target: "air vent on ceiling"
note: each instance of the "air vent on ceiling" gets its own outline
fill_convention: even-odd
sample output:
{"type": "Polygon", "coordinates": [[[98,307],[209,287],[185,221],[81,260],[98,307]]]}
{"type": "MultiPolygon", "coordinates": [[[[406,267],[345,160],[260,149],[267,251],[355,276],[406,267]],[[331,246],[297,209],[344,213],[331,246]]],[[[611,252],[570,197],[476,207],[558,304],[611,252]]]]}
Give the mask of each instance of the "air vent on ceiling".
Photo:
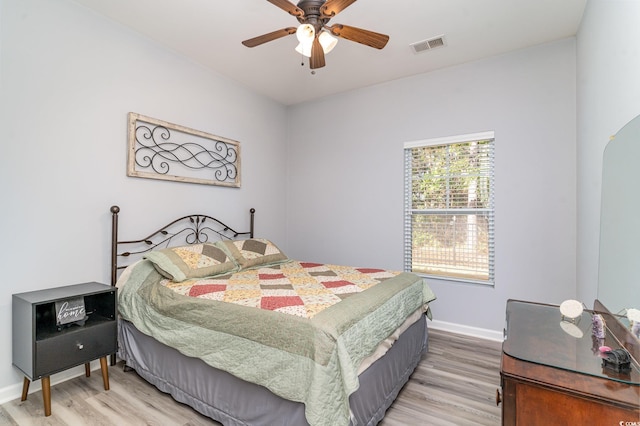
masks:
{"type": "Polygon", "coordinates": [[[421,53],[435,48],[442,47],[446,45],[444,35],[441,35],[430,39],[417,42],[410,44],[410,47],[413,49],[414,53],[421,53]]]}

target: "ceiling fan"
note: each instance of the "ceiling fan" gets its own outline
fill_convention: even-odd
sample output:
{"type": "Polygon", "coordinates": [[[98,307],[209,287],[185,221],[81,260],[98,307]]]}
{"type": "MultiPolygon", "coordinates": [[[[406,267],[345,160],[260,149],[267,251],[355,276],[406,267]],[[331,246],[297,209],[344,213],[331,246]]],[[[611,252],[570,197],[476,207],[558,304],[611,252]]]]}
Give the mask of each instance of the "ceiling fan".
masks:
{"type": "Polygon", "coordinates": [[[345,39],[379,49],[384,48],[389,39],[388,35],[378,33],[350,26],[339,24],[328,25],[328,21],[357,0],[300,0],[296,6],[287,0],[266,0],[297,18],[300,24],[298,27],[288,27],[243,41],[242,44],[248,47],[254,47],[295,33],[300,43],[295,50],[309,58],[310,69],[317,69],[325,66],[325,56],[336,44],[337,40],[334,36],[345,39]]]}

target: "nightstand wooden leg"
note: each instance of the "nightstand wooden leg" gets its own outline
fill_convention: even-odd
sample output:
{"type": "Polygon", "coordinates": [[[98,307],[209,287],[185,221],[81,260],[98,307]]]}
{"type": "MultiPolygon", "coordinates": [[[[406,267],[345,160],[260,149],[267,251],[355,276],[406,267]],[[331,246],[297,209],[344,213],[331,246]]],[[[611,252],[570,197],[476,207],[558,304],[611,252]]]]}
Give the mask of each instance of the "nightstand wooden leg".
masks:
{"type": "Polygon", "coordinates": [[[86,377],[90,377],[91,372],[90,369],[90,363],[85,363],[85,375],[86,377]]]}
{"type": "Polygon", "coordinates": [[[103,381],[105,390],[109,390],[109,382],[108,369],[107,360],[106,356],[100,358],[100,362],[103,381]]]}
{"type": "Polygon", "coordinates": [[[29,387],[30,385],[30,380],[26,377],[24,377],[22,394],[21,399],[21,401],[25,401],[27,399],[29,387]]]}
{"type": "Polygon", "coordinates": [[[42,386],[43,398],[44,404],[44,408],[45,416],[51,416],[51,399],[50,380],[50,376],[45,376],[41,378],[42,386]]]}

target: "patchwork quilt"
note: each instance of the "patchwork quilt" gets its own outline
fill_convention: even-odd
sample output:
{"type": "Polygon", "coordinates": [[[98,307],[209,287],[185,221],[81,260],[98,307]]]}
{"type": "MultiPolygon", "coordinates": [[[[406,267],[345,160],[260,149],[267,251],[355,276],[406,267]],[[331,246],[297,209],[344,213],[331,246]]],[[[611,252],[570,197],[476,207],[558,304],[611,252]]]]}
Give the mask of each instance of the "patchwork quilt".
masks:
{"type": "Polygon", "coordinates": [[[161,275],[149,260],[143,260],[125,269],[118,283],[118,307],[121,318],[131,322],[142,332],[188,356],[197,357],[214,367],[228,372],[242,379],[265,387],[284,399],[305,403],[305,414],[310,425],[348,425],[350,420],[349,397],[359,386],[357,371],[360,364],[416,310],[428,311],[428,303],[436,298],[422,278],[409,273],[291,261],[266,267],[258,267],[218,276],[174,282],[161,275]]]}
{"type": "Polygon", "coordinates": [[[316,314],[350,296],[361,292],[375,285],[400,274],[400,272],[377,269],[292,261],[287,263],[264,268],[245,270],[232,274],[177,283],[167,279],[162,281],[163,285],[182,295],[226,302],[280,312],[312,319],[316,314]]]}

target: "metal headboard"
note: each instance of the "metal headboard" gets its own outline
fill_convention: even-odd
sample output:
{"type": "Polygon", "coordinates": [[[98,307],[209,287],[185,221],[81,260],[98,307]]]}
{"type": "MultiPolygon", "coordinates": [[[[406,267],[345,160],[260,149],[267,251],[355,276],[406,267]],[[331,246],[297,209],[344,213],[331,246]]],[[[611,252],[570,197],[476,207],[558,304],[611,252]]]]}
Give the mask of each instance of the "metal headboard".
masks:
{"type": "Polygon", "coordinates": [[[242,235],[252,239],[254,235],[254,220],[255,208],[250,208],[250,230],[246,232],[238,232],[217,219],[208,215],[196,214],[181,217],[169,223],[141,239],[122,241],[118,239],[118,215],[121,209],[115,205],[110,208],[112,215],[111,264],[111,285],[115,286],[117,279],[118,271],[123,269],[133,262],[132,258],[139,258],[145,253],[155,249],[178,245],[203,243],[216,238],[221,239],[235,239],[242,235]]]}

